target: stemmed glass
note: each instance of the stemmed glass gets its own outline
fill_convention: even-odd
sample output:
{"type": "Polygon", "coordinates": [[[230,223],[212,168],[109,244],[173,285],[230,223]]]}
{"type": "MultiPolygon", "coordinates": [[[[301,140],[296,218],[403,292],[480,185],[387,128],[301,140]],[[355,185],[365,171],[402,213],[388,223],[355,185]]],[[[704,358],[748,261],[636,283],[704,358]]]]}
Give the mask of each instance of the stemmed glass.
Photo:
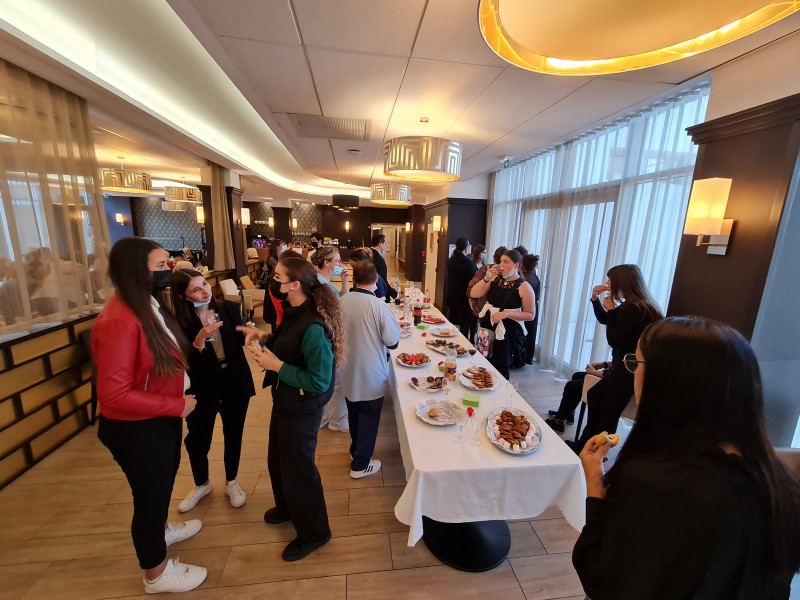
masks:
{"type": "Polygon", "coordinates": [[[481,444],[478,434],[478,426],[474,414],[468,417],[470,423],[472,427],[473,433],[472,440],[471,438],[470,443],[474,446],[480,446],[481,444]]]}
{"type": "Polygon", "coordinates": [[[459,410],[456,422],[459,431],[454,439],[455,443],[460,445],[464,445],[465,441],[463,435],[463,431],[468,422],[468,417],[466,411],[459,410]]]}
{"type": "MultiPolygon", "coordinates": [[[[206,317],[206,324],[210,325],[219,321],[219,313],[215,312],[209,311],[206,317]]],[[[217,340],[216,335],[217,334],[213,334],[207,338],[207,340],[213,342],[217,340]]]]}
{"type": "Polygon", "coordinates": [[[508,395],[509,403],[510,404],[512,400],[515,393],[518,393],[518,382],[508,379],[506,385],[506,390],[508,395]]]}

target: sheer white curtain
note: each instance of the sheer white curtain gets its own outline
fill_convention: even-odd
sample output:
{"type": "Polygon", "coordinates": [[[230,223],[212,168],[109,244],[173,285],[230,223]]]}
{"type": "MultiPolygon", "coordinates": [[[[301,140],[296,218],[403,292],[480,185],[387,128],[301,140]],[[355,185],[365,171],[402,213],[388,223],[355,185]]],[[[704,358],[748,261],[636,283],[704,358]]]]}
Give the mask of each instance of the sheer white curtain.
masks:
{"type": "Polygon", "coordinates": [[[640,265],[652,294],[663,309],[668,301],[697,151],[684,130],[704,119],[709,88],[707,83],[660,101],[630,116],[551,149],[496,174],[491,205],[489,239],[490,251],[501,245],[511,247],[521,243],[540,257],[539,274],[542,284],[538,343],[541,366],[563,377],[593,361],[606,359],[609,355],[604,328],[596,322],[588,300],[591,286],[605,282],[608,269],[615,264],[630,263],[640,265]]]}
{"type": "Polygon", "coordinates": [[[97,167],[85,100],[0,59],[0,240],[0,339],[6,334],[17,335],[101,306],[109,294],[106,260],[109,248],[109,238],[100,195],[95,183],[97,167]]]}

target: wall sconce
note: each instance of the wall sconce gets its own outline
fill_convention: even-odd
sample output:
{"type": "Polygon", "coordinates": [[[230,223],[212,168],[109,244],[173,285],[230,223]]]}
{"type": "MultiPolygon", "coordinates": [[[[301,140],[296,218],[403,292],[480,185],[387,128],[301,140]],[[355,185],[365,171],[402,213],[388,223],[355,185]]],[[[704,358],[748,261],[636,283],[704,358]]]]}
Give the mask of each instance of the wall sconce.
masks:
{"type": "Polygon", "coordinates": [[[296,218],[292,218],[292,229],[297,229],[298,225],[297,223],[297,219],[296,218]]]}
{"type": "Polygon", "coordinates": [[[275,227],[274,226],[274,218],[272,217],[268,217],[268,226],[271,228],[275,227]]]}
{"type": "Polygon", "coordinates": [[[251,224],[250,215],[250,209],[248,208],[242,208],[241,211],[241,217],[242,223],[244,226],[248,226],[251,224]]]}
{"type": "Polygon", "coordinates": [[[411,224],[410,222],[406,222],[405,225],[405,230],[407,233],[411,231],[411,224]]]}
{"type": "Polygon", "coordinates": [[[350,224],[349,221],[345,221],[345,228],[346,232],[349,232],[350,228],[350,224]]]}
{"type": "Polygon", "coordinates": [[[730,237],[734,219],[724,219],[732,180],[728,178],[708,178],[694,181],[689,202],[683,233],[687,235],[698,235],[697,246],[707,246],[707,254],[725,255],[730,237]],[[709,236],[709,242],[703,241],[704,236],[709,236]]]}
{"type": "Polygon", "coordinates": [[[125,222],[125,216],[121,213],[116,213],[115,216],[115,221],[123,226],[125,222]]]}
{"type": "Polygon", "coordinates": [[[199,225],[203,225],[204,223],[204,211],[203,206],[196,206],[196,220],[199,225]]]}
{"type": "Polygon", "coordinates": [[[441,230],[441,216],[433,216],[433,228],[435,232],[440,232],[441,230]]]}

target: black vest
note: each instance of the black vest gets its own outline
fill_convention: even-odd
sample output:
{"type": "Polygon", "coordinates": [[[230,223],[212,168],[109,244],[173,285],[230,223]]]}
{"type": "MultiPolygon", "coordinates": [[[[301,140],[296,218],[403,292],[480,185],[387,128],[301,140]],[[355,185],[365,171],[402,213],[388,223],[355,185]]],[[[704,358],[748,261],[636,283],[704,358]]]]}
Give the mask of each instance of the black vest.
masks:
{"type": "MultiPolygon", "coordinates": [[[[308,368],[301,347],[304,334],[312,324],[317,323],[324,327],[326,338],[330,336],[322,318],[315,309],[311,301],[307,300],[303,305],[284,308],[282,321],[271,341],[271,351],[285,363],[303,369],[308,368]]],[[[275,371],[268,371],[265,376],[263,387],[272,386],[272,396],[275,410],[286,412],[309,412],[327,403],[333,395],[335,366],[331,370],[330,384],[325,392],[317,393],[301,390],[278,380],[275,371]]]]}

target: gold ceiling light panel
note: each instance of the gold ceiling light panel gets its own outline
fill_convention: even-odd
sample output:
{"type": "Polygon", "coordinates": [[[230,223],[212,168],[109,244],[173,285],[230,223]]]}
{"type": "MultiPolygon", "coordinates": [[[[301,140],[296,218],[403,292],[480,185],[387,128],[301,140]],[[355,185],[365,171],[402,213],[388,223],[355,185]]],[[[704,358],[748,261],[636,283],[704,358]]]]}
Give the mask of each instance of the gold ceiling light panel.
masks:
{"type": "Polygon", "coordinates": [[[145,173],[125,170],[121,169],[104,168],[100,170],[100,183],[104,192],[108,192],[142,194],[152,194],[153,190],[150,174],[145,173]]]}
{"type": "Polygon", "coordinates": [[[202,202],[202,195],[199,189],[187,187],[177,187],[169,186],[164,188],[165,200],[179,202],[191,202],[198,203],[202,202]]]}
{"type": "Polygon", "coordinates": [[[380,183],[371,185],[370,201],[377,204],[381,204],[399,206],[408,206],[411,202],[411,187],[403,184],[389,183],[380,183]]]}
{"type": "Polygon", "coordinates": [[[636,70],[660,65],[708,51],[744,37],[800,10],[800,1],[731,0],[699,3],[692,0],[659,0],[651,2],[636,0],[618,0],[612,3],[582,3],[578,12],[571,3],[555,3],[542,0],[480,0],[478,8],[479,27],[487,45],[499,56],[510,63],[527,70],[554,75],[591,76],[636,70]]]}

